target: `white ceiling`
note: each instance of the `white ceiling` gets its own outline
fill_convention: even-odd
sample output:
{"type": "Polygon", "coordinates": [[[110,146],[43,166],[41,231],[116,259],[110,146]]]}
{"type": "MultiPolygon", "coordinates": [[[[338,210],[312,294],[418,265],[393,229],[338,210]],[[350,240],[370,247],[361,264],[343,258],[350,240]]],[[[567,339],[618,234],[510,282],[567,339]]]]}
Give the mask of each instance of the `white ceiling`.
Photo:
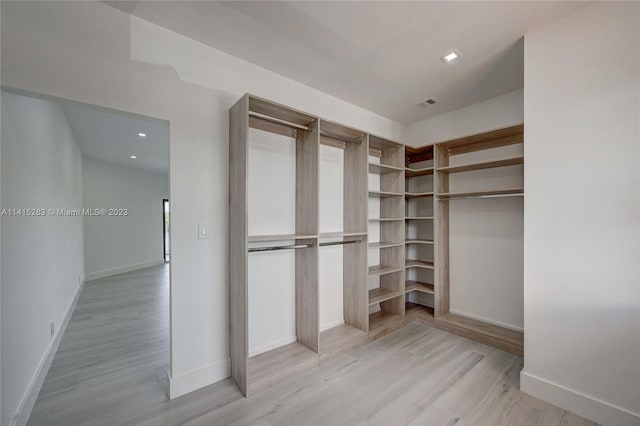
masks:
{"type": "Polygon", "coordinates": [[[107,1],[112,5],[135,15],[357,105],[402,123],[409,124],[497,96],[523,87],[523,35],[532,27],[583,6],[584,2],[509,1],[392,2],[238,1],[225,2],[203,1],[107,1]],[[458,49],[464,56],[454,64],[445,64],[439,58],[451,49],[458,49]],[[417,106],[418,102],[432,96],[438,98],[440,103],[426,108],[417,106]]]}
{"type": "Polygon", "coordinates": [[[167,122],[161,120],[115,111],[96,108],[76,103],[60,102],[81,151],[84,156],[123,166],[156,173],[167,174],[169,169],[169,126],[167,122]],[[141,138],[137,135],[140,131],[146,133],[147,138],[141,138]],[[130,155],[136,155],[137,159],[131,159],[130,155]]]}

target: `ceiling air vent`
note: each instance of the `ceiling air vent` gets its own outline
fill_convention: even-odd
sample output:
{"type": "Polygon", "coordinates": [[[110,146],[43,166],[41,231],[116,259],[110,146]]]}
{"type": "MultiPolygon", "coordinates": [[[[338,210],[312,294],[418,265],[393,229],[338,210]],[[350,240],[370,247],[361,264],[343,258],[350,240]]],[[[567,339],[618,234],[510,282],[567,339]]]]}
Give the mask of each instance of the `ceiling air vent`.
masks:
{"type": "Polygon", "coordinates": [[[418,103],[418,106],[427,107],[435,104],[439,102],[436,98],[432,97],[418,103]]]}

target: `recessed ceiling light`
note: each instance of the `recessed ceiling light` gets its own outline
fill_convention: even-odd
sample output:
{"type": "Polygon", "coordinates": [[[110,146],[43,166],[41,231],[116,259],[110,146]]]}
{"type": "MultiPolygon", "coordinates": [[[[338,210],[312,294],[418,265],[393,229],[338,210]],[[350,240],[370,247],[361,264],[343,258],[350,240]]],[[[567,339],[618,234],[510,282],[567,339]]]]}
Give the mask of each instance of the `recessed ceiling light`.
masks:
{"type": "Polygon", "coordinates": [[[441,57],[441,58],[445,63],[449,63],[458,59],[461,55],[458,51],[454,50],[452,51],[441,57]]]}
{"type": "Polygon", "coordinates": [[[135,155],[130,155],[131,160],[132,159],[136,159],[138,157],[135,155]]]}
{"type": "Polygon", "coordinates": [[[139,132],[138,135],[138,136],[142,138],[146,138],[147,136],[147,134],[143,132],[139,132]]]}

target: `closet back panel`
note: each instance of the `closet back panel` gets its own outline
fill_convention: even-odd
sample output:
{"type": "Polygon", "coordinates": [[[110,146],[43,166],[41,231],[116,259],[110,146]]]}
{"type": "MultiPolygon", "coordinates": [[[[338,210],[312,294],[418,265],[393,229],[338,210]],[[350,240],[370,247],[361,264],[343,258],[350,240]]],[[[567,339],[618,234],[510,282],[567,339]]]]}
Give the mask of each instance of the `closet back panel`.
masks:
{"type": "MultiPolygon", "coordinates": [[[[343,222],[344,174],[344,149],[326,145],[320,145],[320,151],[319,189],[320,193],[319,226],[320,233],[340,232],[344,230],[343,222]]],[[[343,306],[343,246],[328,246],[319,248],[319,268],[320,330],[322,331],[344,323],[343,306]]]]}

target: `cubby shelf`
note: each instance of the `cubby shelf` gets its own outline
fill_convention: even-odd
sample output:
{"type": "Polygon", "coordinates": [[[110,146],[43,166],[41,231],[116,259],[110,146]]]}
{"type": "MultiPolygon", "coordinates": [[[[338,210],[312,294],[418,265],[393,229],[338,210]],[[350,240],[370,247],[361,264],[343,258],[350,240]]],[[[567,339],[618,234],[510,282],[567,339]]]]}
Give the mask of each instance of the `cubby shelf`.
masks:
{"type": "Polygon", "coordinates": [[[403,218],[371,218],[370,217],[369,222],[393,222],[406,220],[403,218]]]}
{"type": "Polygon", "coordinates": [[[408,292],[416,291],[430,294],[434,294],[434,285],[430,283],[426,283],[412,280],[405,280],[405,293],[410,293],[408,292]]]}
{"type": "Polygon", "coordinates": [[[433,167],[429,167],[427,168],[418,168],[420,169],[405,168],[405,175],[407,178],[411,178],[421,176],[431,175],[435,172],[433,167]]]}
{"type": "Polygon", "coordinates": [[[369,163],[368,168],[369,173],[382,175],[392,173],[396,173],[401,172],[405,169],[402,168],[388,165],[372,163],[369,163]]]}
{"type": "Polygon", "coordinates": [[[432,216],[409,216],[404,219],[406,220],[432,220],[435,218],[432,216]]]}
{"type": "Polygon", "coordinates": [[[517,165],[520,165],[524,163],[524,158],[525,157],[521,156],[500,160],[485,162],[466,164],[462,165],[441,167],[437,169],[438,172],[449,173],[454,173],[478,170],[502,167],[517,165]]]}
{"type": "Polygon", "coordinates": [[[405,267],[408,268],[413,268],[413,267],[429,269],[434,269],[434,264],[432,261],[428,261],[413,259],[407,259],[405,262],[405,267]]]}
{"type": "Polygon", "coordinates": [[[373,266],[369,266],[369,275],[380,275],[393,274],[391,273],[402,271],[402,266],[379,265],[375,265],[373,266]]]}
{"type": "Polygon", "coordinates": [[[433,197],[435,193],[431,192],[427,192],[417,193],[406,192],[405,195],[406,198],[409,199],[427,197],[433,197]]]}
{"type": "Polygon", "coordinates": [[[387,289],[380,287],[378,288],[372,289],[368,291],[369,297],[369,305],[378,303],[401,296],[402,294],[400,291],[387,289]]]}
{"type": "Polygon", "coordinates": [[[313,239],[317,238],[317,235],[311,235],[289,234],[275,234],[271,235],[248,235],[248,242],[259,242],[282,241],[292,240],[307,239],[313,239]]]}
{"type": "Polygon", "coordinates": [[[377,276],[384,275],[401,271],[404,269],[402,266],[379,265],[378,265],[370,266],[368,267],[370,277],[371,276],[377,276]]]}
{"type": "Polygon", "coordinates": [[[432,239],[411,239],[407,238],[406,240],[405,238],[405,244],[421,244],[432,245],[434,244],[434,240],[432,239]]]}
{"type": "Polygon", "coordinates": [[[449,200],[461,198],[488,198],[499,197],[524,196],[524,188],[518,188],[516,189],[495,190],[485,191],[455,192],[451,192],[439,193],[438,196],[440,200],[449,200]]]}
{"type": "Polygon", "coordinates": [[[404,194],[403,193],[384,191],[369,191],[369,196],[372,197],[394,197],[403,196],[404,194]]]}
{"type": "Polygon", "coordinates": [[[395,247],[403,246],[405,242],[373,242],[368,244],[369,248],[374,249],[381,249],[395,247]]]}

